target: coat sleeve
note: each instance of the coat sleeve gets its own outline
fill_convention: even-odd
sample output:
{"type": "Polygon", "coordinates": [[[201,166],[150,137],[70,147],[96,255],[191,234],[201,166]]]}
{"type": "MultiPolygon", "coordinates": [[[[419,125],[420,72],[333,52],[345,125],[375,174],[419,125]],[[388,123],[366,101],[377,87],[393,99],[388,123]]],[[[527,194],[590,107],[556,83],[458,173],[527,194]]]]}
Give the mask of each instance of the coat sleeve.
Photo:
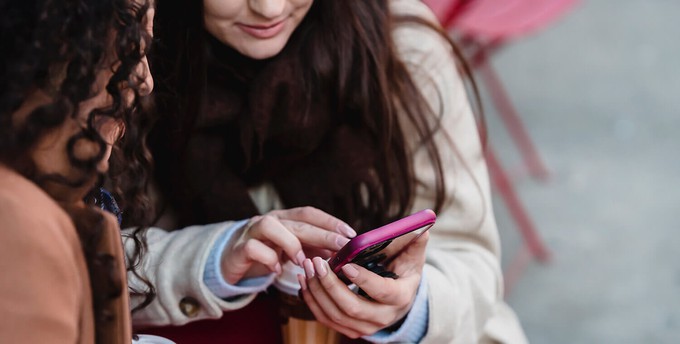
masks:
{"type": "MultiPolygon", "coordinates": [[[[394,37],[398,51],[430,108],[438,118],[440,126],[433,139],[442,161],[447,200],[440,212],[435,226],[431,229],[424,268],[428,277],[429,314],[428,331],[422,343],[476,343],[485,341],[488,324],[501,310],[510,317],[500,323],[510,321],[519,335],[501,342],[521,343],[523,336],[514,315],[503,303],[503,280],[499,261],[500,243],[492,208],[488,174],[476,123],[452,50],[448,42],[435,31],[420,24],[405,24],[395,28],[394,37]]],[[[435,174],[432,160],[424,148],[419,146],[412,127],[406,120],[401,122],[413,153],[413,160],[417,184],[414,210],[431,207],[434,202],[435,174]]],[[[397,14],[416,15],[436,23],[435,18],[424,5],[412,0],[394,0],[397,14]]]]}
{"type": "Polygon", "coordinates": [[[83,309],[83,298],[90,297],[83,288],[86,276],[81,275],[76,255],[81,252],[75,229],[65,213],[60,213],[55,204],[47,211],[34,202],[29,208],[20,196],[15,195],[9,200],[0,194],[0,269],[2,275],[0,279],[0,312],[3,316],[0,326],[0,343],[76,343],[80,340],[87,340],[81,337],[80,321],[83,309]],[[39,213],[33,209],[41,209],[39,213]]]}
{"type": "MultiPolygon", "coordinates": [[[[216,241],[224,231],[229,230],[236,222],[224,222],[208,225],[193,226],[169,232],[162,229],[153,227],[149,229],[146,235],[147,250],[143,259],[136,269],[139,274],[154,285],[157,295],[151,304],[133,314],[133,321],[136,326],[151,325],[155,326],[170,325],[181,325],[201,319],[215,319],[221,317],[223,312],[242,308],[254,299],[257,294],[250,294],[224,300],[213,294],[204,283],[204,271],[209,254],[216,241]]],[[[132,290],[145,290],[146,286],[134,273],[128,273],[128,283],[132,290]]],[[[128,237],[134,229],[125,229],[124,242],[127,256],[131,257],[135,247],[134,241],[128,237]]],[[[132,308],[141,303],[145,298],[133,292],[131,296],[132,308]]]]}

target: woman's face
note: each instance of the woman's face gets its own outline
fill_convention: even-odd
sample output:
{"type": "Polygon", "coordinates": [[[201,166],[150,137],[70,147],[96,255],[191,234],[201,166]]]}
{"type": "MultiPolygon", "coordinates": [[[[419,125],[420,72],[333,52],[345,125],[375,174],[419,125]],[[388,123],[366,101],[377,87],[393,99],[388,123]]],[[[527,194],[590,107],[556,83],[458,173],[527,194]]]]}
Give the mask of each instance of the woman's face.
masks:
{"type": "MultiPolygon", "coordinates": [[[[313,0],[204,0],[204,20],[206,30],[223,43],[233,48],[242,54],[254,59],[265,59],[275,56],[283,50],[293,32],[299,25],[311,7],[313,0]]],[[[327,0],[331,1],[344,1],[342,0],[327,0]]]]}
{"type": "MultiPolygon", "coordinates": [[[[67,119],[63,125],[49,132],[38,141],[32,152],[32,157],[40,173],[55,173],[69,177],[71,168],[65,147],[70,138],[85,127],[90,113],[95,110],[109,107],[113,102],[112,98],[105,88],[113,74],[112,68],[104,68],[97,73],[94,89],[95,95],[79,104],[79,114],[77,119],[67,119]]],[[[113,144],[121,137],[125,130],[124,126],[118,121],[106,116],[96,116],[93,123],[106,143],[104,156],[97,166],[97,170],[103,173],[108,170],[108,160],[111,154],[113,144]]],[[[52,98],[42,90],[32,93],[15,114],[17,118],[24,118],[32,111],[38,107],[52,102],[52,98]]],[[[138,66],[136,72],[143,77],[143,83],[139,88],[140,95],[147,95],[153,90],[153,81],[147,60],[145,56],[138,66]]],[[[99,146],[89,141],[81,140],[74,148],[74,153],[77,158],[85,159],[95,156],[99,151],[99,146]]],[[[153,21],[154,11],[152,7],[147,13],[145,19],[145,28],[149,34],[153,35],[153,21]]],[[[131,89],[122,89],[121,93],[124,99],[131,101],[134,95],[131,89]]]]}

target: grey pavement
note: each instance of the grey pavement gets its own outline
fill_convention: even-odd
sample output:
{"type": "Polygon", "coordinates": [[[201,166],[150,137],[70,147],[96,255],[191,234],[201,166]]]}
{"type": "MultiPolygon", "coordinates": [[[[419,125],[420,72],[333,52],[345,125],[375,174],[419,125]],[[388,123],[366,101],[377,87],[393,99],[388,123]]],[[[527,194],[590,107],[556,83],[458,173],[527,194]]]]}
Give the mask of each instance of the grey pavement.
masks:
{"type": "MultiPolygon", "coordinates": [[[[493,57],[493,62],[552,174],[547,182],[539,182],[522,173],[521,159],[494,111],[486,104],[491,143],[512,175],[520,196],[552,253],[552,260],[546,264],[530,262],[506,297],[518,314],[532,343],[680,343],[680,192],[680,134],[680,4],[678,0],[583,0],[578,8],[546,30],[511,43],[493,57]]],[[[503,241],[503,263],[506,270],[522,245],[518,233],[501,199],[496,194],[494,202],[503,241]]]]}

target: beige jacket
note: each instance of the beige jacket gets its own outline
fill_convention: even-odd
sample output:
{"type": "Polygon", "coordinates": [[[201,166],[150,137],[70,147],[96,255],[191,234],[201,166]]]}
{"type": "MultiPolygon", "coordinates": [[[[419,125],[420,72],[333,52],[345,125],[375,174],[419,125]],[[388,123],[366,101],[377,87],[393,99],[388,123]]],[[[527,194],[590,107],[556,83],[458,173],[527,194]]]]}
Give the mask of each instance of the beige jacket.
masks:
{"type": "MultiPolygon", "coordinates": [[[[503,280],[499,262],[500,244],[492,207],[488,176],[474,117],[452,54],[445,40],[433,31],[418,25],[405,25],[394,30],[394,38],[399,51],[434,111],[442,110],[442,129],[435,139],[443,157],[447,190],[451,200],[438,215],[437,224],[431,229],[425,269],[427,276],[429,295],[429,318],[428,331],[422,343],[490,343],[496,341],[504,343],[525,343],[526,339],[516,317],[503,301],[503,280]]],[[[222,223],[203,227],[197,226],[169,233],[155,228],[149,232],[149,258],[144,264],[144,270],[158,288],[158,300],[135,316],[136,323],[157,325],[182,324],[195,320],[220,317],[222,312],[242,307],[254,299],[253,295],[231,302],[223,301],[211,294],[202,282],[203,270],[208,253],[214,241],[231,223],[222,223]],[[186,297],[197,301],[199,307],[189,314],[186,310],[186,297]]],[[[433,205],[434,172],[426,151],[416,148],[416,137],[410,139],[419,186],[413,212],[433,205]]],[[[436,19],[426,6],[416,0],[392,0],[393,13],[418,16],[436,23],[436,19]]],[[[284,206],[278,201],[274,189],[263,187],[250,193],[262,212],[284,206]]],[[[403,124],[407,136],[410,131],[405,120],[403,124]]],[[[132,284],[139,282],[130,277],[132,284]]]]}
{"type": "MultiPolygon", "coordinates": [[[[78,235],[71,219],[61,207],[41,189],[22,176],[0,164],[0,316],[0,343],[76,343],[87,344],[94,343],[94,321],[89,276],[78,235]]],[[[131,329],[127,293],[117,300],[114,319],[105,330],[108,335],[105,343],[131,343],[131,329]]],[[[117,272],[125,282],[125,275],[119,229],[117,222],[113,216],[105,213],[105,231],[100,250],[112,254],[117,260],[119,268],[117,272]]]]}

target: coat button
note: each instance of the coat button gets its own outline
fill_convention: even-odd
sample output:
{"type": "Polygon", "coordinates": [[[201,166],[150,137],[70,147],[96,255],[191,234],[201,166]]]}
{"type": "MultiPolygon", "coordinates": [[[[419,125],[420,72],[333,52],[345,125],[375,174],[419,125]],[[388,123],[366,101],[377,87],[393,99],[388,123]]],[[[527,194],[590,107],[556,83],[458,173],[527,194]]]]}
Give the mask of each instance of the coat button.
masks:
{"type": "Polygon", "coordinates": [[[179,301],[179,307],[182,313],[189,318],[193,318],[197,316],[199,312],[200,308],[200,304],[195,298],[191,297],[185,297],[179,301]]]}

